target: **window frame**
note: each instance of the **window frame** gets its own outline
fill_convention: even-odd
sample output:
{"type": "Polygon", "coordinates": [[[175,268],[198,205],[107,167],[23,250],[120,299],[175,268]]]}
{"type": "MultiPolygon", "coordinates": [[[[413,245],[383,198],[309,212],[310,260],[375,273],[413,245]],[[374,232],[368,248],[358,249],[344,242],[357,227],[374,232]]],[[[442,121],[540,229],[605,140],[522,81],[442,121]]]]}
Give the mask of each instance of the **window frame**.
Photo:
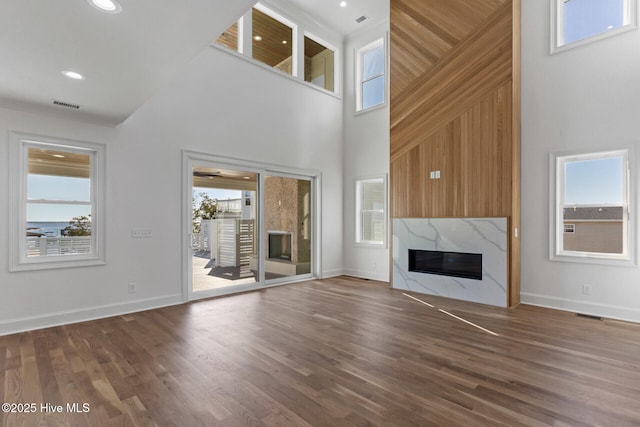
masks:
{"type": "MultiPolygon", "coordinates": [[[[258,62],[276,71],[285,75],[289,75],[295,78],[298,78],[298,61],[300,60],[298,56],[298,24],[289,19],[286,18],[269,7],[259,2],[257,2],[248,13],[252,13],[252,10],[255,9],[284,25],[290,28],[292,32],[291,55],[291,74],[287,73],[267,64],[265,64],[253,58],[253,51],[249,59],[258,62]]],[[[253,19],[251,22],[251,34],[253,34],[253,19]]],[[[253,35],[249,40],[245,41],[248,43],[252,43],[253,39],[253,35]]]]}
{"type": "Polygon", "coordinates": [[[222,44],[216,42],[217,38],[210,43],[211,47],[249,62],[254,65],[326,94],[341,100],[343,96],[343,79],[342,60],[341,43],[336,44],[337,40],[332,43],[326,42],[327,38],[316,36],[317,27],[313,31],[307,28],[308,23],[295,17],[287,18],[285,14],[275,9],[270,5],[258,2],[238,20],[238,50],[233,50],[222,44]],[[292,28],[292,74],[287,73],[253,58],[253,51],[251,34],[253,25],[252,12],[254,8],[276,20],[292,28]],[[304,40],[305,36],[325,46],[334,52],[334,91],[328,90],[305,80],[304,61],[304,40]]]}
{"type": "MultiPolygon", "coordinates": [[[[550,153],[550,231],[549,256],[551,261],[561,261],[628,266],[636,266],[636,244],[635,235],[636,221],[633,215],[635,204],[635,150],[631,147],[601,151],[586,151],[554,152],[550,153]],[[564,250],[563,246],[565,230],[564,225],[564,199],[565,165],[570,162],[611,158],[614,157],[623,157],[623,186],[622,190],[623,198],[623,250],[621,254],[575,251],[564,250]]],[[[602,203],[603,207],[608,206],[602,203]]]]}
{"type": "Polygon", "coordinates": [[[9,164],[10,182],[10,202],[9,239],[10,243],[9,252],[9,270],[12,272],[64,268],[106,264],[105,246],[106,226],[105,222],[106,192],[105,169],[106,148],[103,144],[99,144],[16,132],[11,132],[10,137],[9,164]],[[59,256],[31,257],[26,257],[26,240],[24,236],[25,225],[27,222],[26,207],[29,202],[28,195],[28,148],[39,147],[54,149],[60,151],[89,154],[91,159],[90,172],[90,196],[92,231],[91,254],[71,254],[59,256]]]}
{"type": "Polygon", "coordinates": [[[634,30],[638,29],[638,0],[624,0],[626,3],[626,12],[623,18],[624,22],[623,26],[600,33],[569,43],[564,43],[563,39],[564,29],[564,12],[563,5],[566,0],[550,0],[550,54],[555,54],[594,42],[601,40],[634,30]]]}
{"type": "MultiPolygon", "coordinates": [[[[376,175],[374,176],[362,177],[354,179],[355,197],[355,242],[356,246],[362,246],[380,248],[386,248],[388,239],[388,196],[387,175],[376,175]],[[383,211],[377,210],[378,213],[382,213],[383,221],[383,232],[382,241],[364,240],[362,233],[362,217],[364,210],[362,208],[362,184],[379,181],[380,181],[383,187],[384,194],[383,211]]],[[[371,212],[371,210],[366,210],[367,212],[371,212]]]]}
{"type": "Polygon", "coordinates": [[[387,90],[388,82],[388,57],[387,38],[383,36],[356,49],[355,54],[355,96],[356,114],[374,110],[383,107],[387,104],[388,96],[387,90]],[[363,80],[363,75],[364,71],[363,66],[363,58],[364,54],[381,46],[382,46],[384,59],[383,73],[370,78],[366,80],[363,80]],[[383,89],[383,101],[380,103],[363,109],[363,84],[381,76],[384,76],[383,89]]]}
{"type": "MultiPolygon", "coordinates": [[[[339,67],[338,54],[338,49],[334,46],[321,38],[306,30],[304,30],[302,39],[304,44],[304,38],[308,38],[313,41],[321,45],[332,52],[333,60],[333,80],[334,89],[332,90],[327,89],[311,82],[307,82],[305,78],[306,74],[306,64],[303,58],[303,72],[301,78],[303,82],[325,92],[332,94],[336,94],[338,93],[337,89],[339,81],[338,80],[339,67]]],[[[303,45],[302,51],[304,52],[305,46],[303,45]]]]}

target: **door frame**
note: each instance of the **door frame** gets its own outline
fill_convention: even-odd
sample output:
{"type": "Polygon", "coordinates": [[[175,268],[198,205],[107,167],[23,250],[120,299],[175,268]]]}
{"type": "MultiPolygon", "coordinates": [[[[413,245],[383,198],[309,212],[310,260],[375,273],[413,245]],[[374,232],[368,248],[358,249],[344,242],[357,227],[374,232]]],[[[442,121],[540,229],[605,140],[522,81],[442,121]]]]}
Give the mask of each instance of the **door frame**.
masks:
{"type": "Polygon", "coordinates": [[[308,170],[289,167],[187,150],[182,150],[182,194],[181,201],[182,269],[182,297],[184,302],[199,299],[259,289],[266,287],[282,285],[320,277],[321,265],[322,208],[321,203],[322,173],[317,170],[308,170]],[[192,289],[192,254],[191,243],[192,201],[192,189],[193,183],[192,168],[195,164],[217,168],[244,171],[258,173],[258,216],[257,220],[258,234],[258,266],[259,275],[256,282],[194,293],[192,289]],[[311,201],[312,223],[312,249],[311,274],[294,276],[265,281],[264,264],[264,256],[265,244],[262,237],[262,232],[264,225],[264,180],[266,175],[282,176],[299,179],[307,179],[311,181],[312,196],[311,201]]]}

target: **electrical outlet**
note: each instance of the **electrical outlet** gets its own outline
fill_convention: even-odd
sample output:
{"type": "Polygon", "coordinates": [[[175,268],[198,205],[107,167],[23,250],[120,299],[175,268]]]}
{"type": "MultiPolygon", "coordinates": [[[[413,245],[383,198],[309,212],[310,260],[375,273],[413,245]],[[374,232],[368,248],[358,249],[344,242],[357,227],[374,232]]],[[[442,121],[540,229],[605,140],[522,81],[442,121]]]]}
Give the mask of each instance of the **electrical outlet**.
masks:
{"type": "Polygon", "coordinates": [[[137,287],[136,283],[129,283],[129,293],[136,293],[136,285],[137,287]]]}
{"type": "Polygon", "coordinates": [[[152,236],[152,230],[150,229],[132,229],[132,237],[135,238],[151,238],[152,236]]]}
{"type": "Polygon", "coordinates": [[[582,294],[585,295],[591,295],[591,285],[587,284],[583,284],[582,287],[582,294]]]}

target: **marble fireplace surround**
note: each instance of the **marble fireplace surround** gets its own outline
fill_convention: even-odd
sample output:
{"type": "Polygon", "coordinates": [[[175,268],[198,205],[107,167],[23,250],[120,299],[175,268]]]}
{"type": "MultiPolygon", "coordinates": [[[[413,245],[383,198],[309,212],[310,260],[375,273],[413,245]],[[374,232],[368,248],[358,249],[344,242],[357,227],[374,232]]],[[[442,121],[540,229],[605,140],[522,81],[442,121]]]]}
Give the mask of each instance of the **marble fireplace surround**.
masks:
{"type": "Polygon", "coordinates": [[[393,284],[394,288],[498,306],[507,308],[507,293],[508,285],[507,262],[508,245],[507,240],[507,218],[433,218],[429,219],[415,218],[395,218],[393,222],[393,284]],[[469,279],[416,272],[410,272],[408,268],[408,249],[456,252],[481,253],[483,257],[482,280],[469,279]]]}

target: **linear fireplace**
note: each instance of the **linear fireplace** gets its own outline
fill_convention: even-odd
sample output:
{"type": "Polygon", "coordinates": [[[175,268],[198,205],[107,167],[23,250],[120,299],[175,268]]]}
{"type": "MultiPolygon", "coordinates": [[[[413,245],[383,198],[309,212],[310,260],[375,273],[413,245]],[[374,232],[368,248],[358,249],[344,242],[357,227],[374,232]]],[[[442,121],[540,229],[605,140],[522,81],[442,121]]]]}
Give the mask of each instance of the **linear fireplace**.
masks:
{"type": "Polygon", "coordinates": [[[472,279],[478,280],[482,280],[482,254],[455,252],[447,252],[431,250],[422,250],[408,249],[408,255],[409,271],[472,279]]]}
{"type": "Polygon", "coordinates": [[[394,218],[392,226],[393,288],[504,307],[507,305],[508,269],[508,219],[504,217],[496,218],[394,218]],[[432,272],[431,268],[421,265],[426,261],[432,261],[438,271],[434,274],[423,274],[424,270],[432,272]],[[463,278],[444,275],[452,270],[456,273],[462,273],[463,278]],[[431,259],[431,252],[443,252],[440,258],[431,259]],[[466,260],[458,254],[471,254],[470,261],[466,260]]]}

